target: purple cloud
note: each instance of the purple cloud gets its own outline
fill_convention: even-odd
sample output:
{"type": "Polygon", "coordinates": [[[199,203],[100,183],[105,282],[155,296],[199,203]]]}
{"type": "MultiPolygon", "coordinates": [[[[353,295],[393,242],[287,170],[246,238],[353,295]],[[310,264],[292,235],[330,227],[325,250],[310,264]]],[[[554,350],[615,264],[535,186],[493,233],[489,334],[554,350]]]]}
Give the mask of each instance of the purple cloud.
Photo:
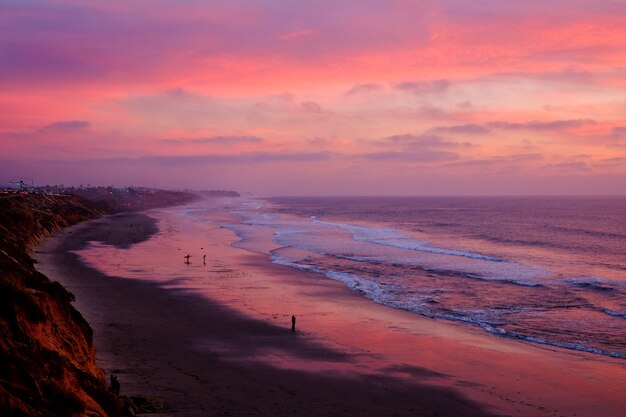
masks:
{"type": "Polygon", "coordinates": [[[318,137],[314,138],[312,138],[307,140],[307,142],[309,145],[321,147],[326,146],[328,143],[327,139],[318,137]]]}
{"type": "Polygon", "coordinates": [[[523,171],[535,163],[545,159],[541,154],[512,154],[514,155],[495,156],[491,158],[471,159],[446,164],[445,168],[458,169],[478,173],[510,173],[523,171]]]}
{"type": "Polygon", "coordinates": [[[67,135],[84,132],[92,126],[88,121],[76,120],[69,120],[67,121],[59,121],[37,128],[21,132],[0,132],[0,137],[12,140],[37,140],[51,136],[55,134],[62,134],[67,135]]]}
{"type": "Polygon", "coordinates": [[[570,119],[568,120],[558,120],[545,122],[543,121],[532,121],[523,123],[505,122],[493,122],[487,123],[488,127],[496,129],[511,130],[523,130],[546,131],[554,131],[580,127],[597,123],[591,119],[570,119]]]}
{"type": "Polygon", "coordinates": [[[372,161],[391,161],[414,162],[432,162],[453,160],[458,158],[457,154],[452,152],[431,150],[422,150],[424,151],[408,152],[398,152],[394,151],[366,153],[357,155],[355,155],[355,158],[364,159],[372,161]]]}
{"type": "Polygon", "coordinates": [[[619,126],[617,127],[612,128],[611,133],[611,137],[617,139],[626,138],[626,127],[619,126]]]}
{"type": "Polygon", "coordinates": [[[626,166],[626,158],[624,157],[615,157],[613,158],[603,159],[597,162],[596,164],[605,168],[616,167],[622,167],[626,166]]]}
{"type": "Polygon", "coordinates": [[[431,81],[416,82],[410,81],[400,83],[395,85],[396,89],[418,95],[425,94],[429,94],[440,93],[444,92],[449,89],[450,85],[450,81],[443,79],[439,80],[431,81]]]}
{"type": "Polygon", "coordinates": [[[612,142],[607,144],[607,147],[612,148],[622,148],[626,149],[626,127],[622,126],[618,126],[611,129],[610,133],[605,139],[611,140],[612,142]]]}
{"type": "Polygon", "coordinates": [[[474,108],[474,105],[469,101],[464,101],[463,102],[459,102],[456,106],[458,110],[465,111],[470,110],[474,108]]]}
{"type": "Polygon", "coordinates": [[[366,94],[383,90],[383,86],[379,84],[369,83],[365,84],[356,84],[348,90],[345,94],[349,96],[352,95],[366,94]]]}
{"type": "Polygon", "coordinates": [[[537,153],[527,153],[525,154],[517,154],[513,155],[499,156],[495,157],[495,160],[500,161],[507,162],[525,162],[540,161],[544,159],[544,155],[537,153]]]}
{"type": "Polygon", "coordinates": [[[142,157],[133,159],[138,162],[154,163],[160,165],[175,166],[193,164],[212,164],[216,163],[225,164],[289,162],[315,162],[328,160],[332,154],[328,152],[272,153],[266,152],[250,152],[231,155],[221,155],[217,154],[205,155],[183,155],[177,156],[163,155],[142,157]]]}
{"type": "Polygon", "coordinates": [[[543,167],[551,170],[580,172],[581,171],[589,171],[590,169],[589,165],[583,162],[566,162],[562,163],[552,164],[543,167]]]}
{"type": "Polygon", "coordinates": [[[264,141],[264,139],[259,137],[253,136],[211,136],[209,137],[192,138],[170,139],[163,139],[162,142],[168,144],[172,145],[176,145],[188,143],[201,144],[211,144],[228,145],[246,143],[252,143],[256,144],[264,141]]]}
{"type": "Polygon", "coordinates": [[[423,105],[418,108],[416,114],[421,117],[433,119],[443,118],[447,116],[446,111],[442,108],[431,105],[423,105]]]}
{"type": "Polygon", "coordinates": [[[38,130],[43,131],[73,131],[87,129],[92,125],[88,121],[76,120],[70,120],[68,121],[60,121],[44,126],[38,130]]]}
{"type": "Polygon", "coordinates": [[[304,111],[312,113],[320,113],[323,111],[322,110],[321,106],[317,103],[310,101],[306,101],[308,102],[302,102],[300,106],[304,111]]]}
{"type": "Polygon", "coordinates": [[[470,160],[460,161],[447,164],[446,163],[446,167],[455,168],[474,168],[483,169],[492,168],[496,163],[496,161],[488,159],[472,159],[470,160]]]}
{"type": "Polygon", "coordinates": [[[456,134],[479,135],[486,134],[490,133],[490,129],[478,124],[462,124],[464,125],[443,126],[439,126],[430,130],[434,132],[451,133],[456,134]]]}
{"type": "Polygon", "coordinates": [[[160,94],[166,97],[180,99],[187,99],[200,98],[198,95],[188,91],[180,87],[177,87],[173,88],[167,89],[160,94]]]}
{"type": "Polygon", "coordinates": [[[412,149],[433,149],[448,148],[469,147],[474,146],[470,143],[466,142],[461,143],[457,142],[448,141],[437,135],[431,134],[414,135],[408,134],[396,135],[385,138],[384,143],[388,143],[403,146],[412,149]]]}

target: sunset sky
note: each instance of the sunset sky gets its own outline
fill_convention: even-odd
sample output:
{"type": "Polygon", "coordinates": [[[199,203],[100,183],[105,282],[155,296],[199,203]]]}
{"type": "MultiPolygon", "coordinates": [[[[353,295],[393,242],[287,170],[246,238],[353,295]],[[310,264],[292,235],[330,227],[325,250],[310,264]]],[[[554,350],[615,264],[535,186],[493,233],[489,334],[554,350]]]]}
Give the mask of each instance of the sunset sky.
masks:
{"type": "Polygon", "coordinates": [[[184,188],[230,189],[264,195],[626,194],[626,0],[479,0],[475,1],[269,0],[144,0],[122,1],[70,0],[0,0],[0,184],[19,178],[32,178],[36,184],[137,185],[184,188]]]}

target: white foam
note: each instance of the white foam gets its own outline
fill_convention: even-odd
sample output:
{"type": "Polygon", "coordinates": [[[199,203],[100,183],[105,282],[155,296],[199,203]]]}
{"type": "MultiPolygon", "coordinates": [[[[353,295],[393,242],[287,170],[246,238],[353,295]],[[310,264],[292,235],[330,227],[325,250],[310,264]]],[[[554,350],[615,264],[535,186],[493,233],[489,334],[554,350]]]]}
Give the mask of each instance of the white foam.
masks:
{"type": "Polygon", "coordinates": [[[605,309],[602,311],[607,314],[612,316],[624,318],[626,319],[626,312],[614,311],[615,310],[605,309]]]}
{"type": "Polygon", "coordinates": [[[396,264],[420,267],[435,273],[453,273],[465,275],[469,278],[507,282],[527,286],[540,286],[534,279],[544,274],[544,271],[514,262],[475,253],[432,247],[428,246],[428,242],[415,239],[404,233],[392,228],[363,226],[323,221],[315,219],[265,213],[246,213],[243,223],[251,226],[268,227],[276,232],[273,240],[277,245],[296,248],[318,254],[356,261],[386,264],[396,264]],[[346,231],[348,235],[337,234],[338,229],[346,231]],[[416,251],[425,254],[419,257],[412,255],[416,251]],[[353,253],[345,253],[348,249],[353,253]]]}
{"type": "Polygon", "coordinates": [[[272,262],[278,264],[293,267],[299,269],[322,274],[336,281],[344,283],[351,289],[359,292],[368,298],[380,304],[390,305],[393,300],[389,290],[401,291],[404,287],[396,285],[385,285],[362,277],[354,274],[320,268],[310,265],[291,261],[281,256],[276,255],[272,255],[272,262]]]}
{"type": "Polygon", "coordinates": [[[565,278],[561,281],[580,286],[588,286],[597,288],[599,290],[611,291],[614,290],[626,290],[626,282],[614,279],[603,277],[588,276],[584,277],[565,278]]]}
{"type": "Polygon", "coordinates": [[[427,241],[417,240],[406,234],[392,228],[379,228],[339,223],[316,221],[318,223],[322,223],[338,227],[348,231],[352,234],[354,240],[402,249],[446,255],[464,257],[494,262],[508,262],[507,260],[486,255],[470,252],[429,246],[427,241]]]}
{"type": "MultiPolygon", "coordinates": [[[[380,304],[409,311],[429,317],[476,324],[488,332],[500,336],[514,338],[531,342],[618,358],[626,359],[626,355],[616,352],[607,351],[587,346],[583,343],[567,342],[557,342],[533,336],[529,336],[507,331],[489,323],[489,312],[484,310],[456,311],[449,313],[441,313],[431,310],[424,301],[431,297],[412,297],[422,302],[403,301],[398,299],[396,294],[401,293],[404,287],[397,285],[389,286],[378,283],[353,274],[319,268],[309,265],[291,261],[280,256],[272,255],[272,262],[300,269],[322,274],[334,280],[342,282],[352,289],[361,293],[368,298],[380,304]]],[[[614,312],[610,310],[604,310],[608,314],[616,313],[621,316],[622,312],[614,312]]]]}

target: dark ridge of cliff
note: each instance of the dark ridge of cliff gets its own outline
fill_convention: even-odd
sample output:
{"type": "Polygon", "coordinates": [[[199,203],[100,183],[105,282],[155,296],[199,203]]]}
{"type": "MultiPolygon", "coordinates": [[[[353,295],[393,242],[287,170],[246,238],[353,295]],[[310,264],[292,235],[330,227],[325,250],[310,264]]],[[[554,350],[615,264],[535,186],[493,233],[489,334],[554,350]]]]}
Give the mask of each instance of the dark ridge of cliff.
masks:
{"type": "Polygon", "coordinates": [[[88,201],[76,196],[20,195],[0,200],[0,414],[10,416],[116,416],[116,399],[108,394],[103,371],[97,367],[92,340],[92,330],[80,314],[71,304],[74,297],[57,282],[52,282],[34,268],[34,262],[27,253],[41,240],[65,227],[100,215],[101,211],[88,201]]]}
{"type": "Polygon", "coordinates": [[[104,187],[64,187],[54,186],[52,187],[40,187],[40,190],[44,191],[60,193],[80,196],[92,202],[101,210],[108,213],[113,213],[133,211],[140,211],[152,208],[162,207],[182,204],[196,200],[199,196],[189,192],[179,191],[163,190],[140,187],[128,187],[124,188],[104,187]]]}

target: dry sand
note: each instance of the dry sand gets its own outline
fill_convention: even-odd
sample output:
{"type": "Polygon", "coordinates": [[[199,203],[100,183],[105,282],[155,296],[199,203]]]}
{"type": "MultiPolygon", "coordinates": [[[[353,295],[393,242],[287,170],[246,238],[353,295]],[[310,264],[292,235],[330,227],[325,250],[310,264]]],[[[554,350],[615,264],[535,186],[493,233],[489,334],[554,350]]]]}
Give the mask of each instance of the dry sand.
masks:
{"type": "Polygon", "coordinates": [[[40,270],[75,293],[77,307],[93,327],[99,363],[108,373],[118,372],[123,394],[140,394],[164,400],[171,416],[241,416],[245,415],[360,416],[584,416],[621,417],[626,406],[626,365],[624,361],[501,338],[458,324],[434,320],[379,305],[324,277],[271,264],[266,256],[230,247],[237,238],[226,230],[211,226],[199,232],[193,222],[177,215],[177,209],[163,209],[141,214],[118,215],[78,225],[45,242],[36,253],[40,270]],[[90,241],[105,242],[96,250],[80,252],[97,270],[80,261],[77,253],[90,241]],[[290,333],[290,314],[296,314],[298,332],[290,333]],[[192,264],[184,264],[183,254],[192,253],[192,264]],[[188,289],[196,278],[198,284],[195,292],[188,289]],[[203,253],[207,254],[206,266],[200,259],[203,253]],[[161,231],[145,241],[157,228],[161,231]]]}

